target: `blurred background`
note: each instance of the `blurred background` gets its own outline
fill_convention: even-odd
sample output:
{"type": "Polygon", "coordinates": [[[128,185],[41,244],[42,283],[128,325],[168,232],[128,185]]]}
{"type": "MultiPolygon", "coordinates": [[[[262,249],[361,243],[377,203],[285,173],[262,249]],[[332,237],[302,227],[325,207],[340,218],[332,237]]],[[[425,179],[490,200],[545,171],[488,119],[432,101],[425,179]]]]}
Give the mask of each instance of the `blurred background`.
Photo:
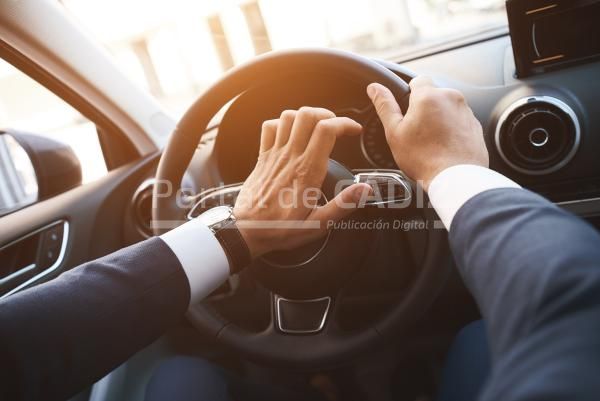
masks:
{"type": "MultiPolygon", "coordinates": [[[[275,49],[315,46],[342,48],[375,57],[390,58],[420,48],[494,29],[507,23],[503,0],[180,0],[57,0],[79,25],[106,48],[122,71],[132,80],[150,92],[174,118],[179,117],[199,94],[228,69],[257,55],[275,49]]],[[[27,130],[50,136],[70,144],[82,161],[84,183],[106,173],[94,126],[76,111],[35,82],[6,63],[0,63],[0,126],[27,130]]]]}

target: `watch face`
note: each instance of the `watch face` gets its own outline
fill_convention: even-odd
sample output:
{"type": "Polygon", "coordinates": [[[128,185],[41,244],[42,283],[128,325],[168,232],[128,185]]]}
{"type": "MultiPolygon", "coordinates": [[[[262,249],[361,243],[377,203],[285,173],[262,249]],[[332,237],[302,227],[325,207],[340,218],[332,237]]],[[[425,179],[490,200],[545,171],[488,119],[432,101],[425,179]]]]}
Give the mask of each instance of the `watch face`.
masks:
{"type": "Polygon", "coordinates": [[[202,222],[209,227],[210,227],[218,223],[227,219],[231,216],[232,212],[231,207],[227,206],[220,206],[208,210],[200,215],[198,218],[202,222]]]}

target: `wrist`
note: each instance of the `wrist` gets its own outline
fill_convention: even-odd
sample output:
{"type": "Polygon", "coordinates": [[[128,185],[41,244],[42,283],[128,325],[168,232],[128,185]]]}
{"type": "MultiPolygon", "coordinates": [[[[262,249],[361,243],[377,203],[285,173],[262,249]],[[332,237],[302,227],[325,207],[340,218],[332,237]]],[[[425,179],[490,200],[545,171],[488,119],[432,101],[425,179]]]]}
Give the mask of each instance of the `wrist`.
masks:
{"type": "Polygon", "coordinates": [[[208,210],[196,218],[211,230],[221,245],[229,261],[230,273],[234,274],[239,272],[251,263],[253,258],[247,244],[246,240],[240,231],[236,218],[231,207],[227,206],[220,206],[208,210]]]}
{"type": "Polygon", "coordinates": [[[258,239],[256,236],[256,228],[253,229],[248,227],[248,224],[245,224],[246,221],[238,221],[237,225],[241,236],[245,242],[248,248],[250,255],[253,260],[268,252],[258,239]]]}
{"type": "Polygon", "coordinates": [[[426,178],[422,180],[422,186],[425,192],[429,193],[431,185],[442,173],[455,167],[466,166],[477,167],[483,169],[489,169],[488,165],[483,163],[464,161],[460,162],[448,163],[442,166],[440,166],[432,170],[430,174],[428,174],[426,178]]]}
{"type": "Polygon", "coordinates": [[[440,172],[432,181],[429,190],[429,200],[447,229],[450,229],[454,216],[463,205],[470,199],[487,190],[503,188],[521,188],[518,184],[503,175],[478,164],[459,164],[447,168],[440,172]]]}

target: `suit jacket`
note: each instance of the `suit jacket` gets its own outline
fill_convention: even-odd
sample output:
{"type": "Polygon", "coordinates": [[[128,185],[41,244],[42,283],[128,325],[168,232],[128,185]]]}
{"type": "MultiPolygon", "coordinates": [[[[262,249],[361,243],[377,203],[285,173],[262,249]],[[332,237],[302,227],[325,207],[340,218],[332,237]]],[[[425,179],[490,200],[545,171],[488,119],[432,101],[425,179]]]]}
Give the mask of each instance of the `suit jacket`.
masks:
{"type": "Polygon", "coordinates": [[[162,335],[168,328],[180,322],[189,304],[189,285],[183,270],[176,256],[160,238],[152,238],[76,268],[49,282],[11,296],[0,302],[0,358],[3,368],[0,374],[0,400],[10,401],[27,400],[64,400],[92,384],[162,335]]]}
{"type": "Polygon", "coordinates": [[[459,269],[466,284],[476,299],[486,323],[492,359],[492,373],[479,399],[484,401],[542,400],[546,401],[559,400],[567,401],[600,400],[600,235],[593,227],[531,192],[518,189],[497,189],[484,192],[469,200],[455,215],[450,231],[450,243],[459,269]]]}
{"type": "MultiPolygon", "coordinates": [[[[482,400],[510,401],[515,400],[600,400],[600,236],[592,227],[531,192],[518,189],[498,189],[484,192],[469,200],[455,215],[450,232],[450,242],[459,270],[479,305],[487,324],[493,362],[492,374],[481,396],[482,400]]],[[[19,293],[0,302],[0,359],[5,367],[0,374],[0,400],[62,400],[91,384],[157,338],[168,328],[180,320],[189,302],[189,285],[178,260],[168,246],[159,238],[153,238],[77,268],[50,282],[19,293]]]]}

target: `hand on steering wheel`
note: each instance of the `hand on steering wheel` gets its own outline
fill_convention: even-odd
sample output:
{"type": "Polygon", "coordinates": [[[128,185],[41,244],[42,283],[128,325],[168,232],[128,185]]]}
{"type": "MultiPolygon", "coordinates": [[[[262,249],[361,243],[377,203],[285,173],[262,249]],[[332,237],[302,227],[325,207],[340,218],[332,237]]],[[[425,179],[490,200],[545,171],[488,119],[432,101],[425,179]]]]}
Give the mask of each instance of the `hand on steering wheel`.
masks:
{"type": "MultiPolygon", "coordinates": [[[[428,225],[422,234],[424,250],[417,267],[402,293],[372,322],[354,330],[344,330],[338,319],[343,308],[344,288],[355,271],[365,264],[373,233],[368,230],[329,230],[327,236],[292,251],[271,252],[260,257],[246,270],[246,277],[258,284],[254,288],[269,291],[270,315],[266,327],[249,329],[215,311],[209,302],[197,304],[187,312],[187,317],[195,328],[250,359],[285,366],[321,368],[341,363],[388,341],[398,341],[398,335],[417,321],[443,288],[451,268],[446,232],[435,228],[435,213],[429,208],[411,210],[428,225]]],[[[213,117],[221,108],[239,95],[276,81],[305,78],[308,86],[319,82],[321,92],[328,82],[322,80],[323,75],[344,78],[344,82],[364,88],[372,82],[378,82],[391,90],[394,99],[403,111],[407,110],[410,91],[406,82],[415,75],[406,70],[399,71],[397,65],[379,63],[354,54],[332,49],[301,49],[266,54],[231,70],[195,101],[179,122],[162,154],[156,175],[157,182],[166,182],[178,190],[195,152],[202,134],[213,117]]],[[[301,188],[320,187],[329,200],[351,200],[363,185],[349,189],[341,195],[335,189],[336,182],[347,179],[359,181],[359,176],[333,160],[327,160],[336,138],[342,135],[357,135],[360,131],[355,123],[327,113],[307,118],[303,111],[267,124],[263,130],[261,155],[255,170],[246,182],[242,198],[266,202],[280,202],[275,195],[284,187],[294,188],[293,177],[303,177],[301,188]]],[[[258,209],[241,201],[234,211],[239,219],[254,222],[274,220],[293,221],[340,219],[355,208],[340,209],[335,201],[324,206],[315,200],[307,205],[282,211],[275,207],[258,209]]],[[[278,228],[257,231],[255,255],[285,246],[291,247],[310,238],[304,231],[278,228]]],[[[153,221],[185,221],[189,211],[181,209],[177,190],[164,196],[156,185],[153,195],[153,221]]],[[[226,155],[228,130],[220,129],[211,156],[195,167],[210,170],[219,155],[226,155]]],[[[395,231],[388,230],[379,234],[390,241],[400,241],[395,231]]],[[[353,100],[358,105],[368,100],[366,94],[353,100]]],[[[394,219],[395,213],[384,213],[380,219],[394,219]]],[[[392,176],[404,183],[400,171],[392,176]]],[[[397,260],[398,268],[404,268],[404,260],[397,260]]],[[[166,229],[156,226],[156,235],[166,229]]],[[[416,154],[422,150],[417,147],[411,147],[416,154]]],[[[410,186],[402,185],[411,195],[410,186]]]]}
{"type": "Polygon", "coordinates": [[[371,187],[364,183],[351,184],[326,204],[319,206],[318,202],[321,196],[321,187],[327,173],[329,157],[334,147],[337,137],[344,135],[359,135],[362,131],[361,125],[348,117],[338,117],[331,111],[321,108],[304,107],[297,111],[287,110],[282,113],[280,118],[263,122],[260,149],[257,163],[252,173],[245,182],[237,199],[234,210],[240,231],[246,242],[253,258],[260,256],[270,251],[295,248],[326,234],[329,225],[349,215],[370,193],[371,187]]]}
{"type": "Polygon", "coordinates": [[[401,170],[415,181],[419,182],[426,191],[434,177],[442,171],[455,165],[468,164],[489,167],[489,158],[484,139],[481,125],[469,107],[464,96],[458,90],[435,87],[429,77],[420,76],[413,79],[409,84],[411,89],[410,102],[406,115],[404,115],[393,94],[388,88],[376,83],[368,86],[367,92],[372,101],[385,129],[386,137],[395,160],[401,170]]]}

